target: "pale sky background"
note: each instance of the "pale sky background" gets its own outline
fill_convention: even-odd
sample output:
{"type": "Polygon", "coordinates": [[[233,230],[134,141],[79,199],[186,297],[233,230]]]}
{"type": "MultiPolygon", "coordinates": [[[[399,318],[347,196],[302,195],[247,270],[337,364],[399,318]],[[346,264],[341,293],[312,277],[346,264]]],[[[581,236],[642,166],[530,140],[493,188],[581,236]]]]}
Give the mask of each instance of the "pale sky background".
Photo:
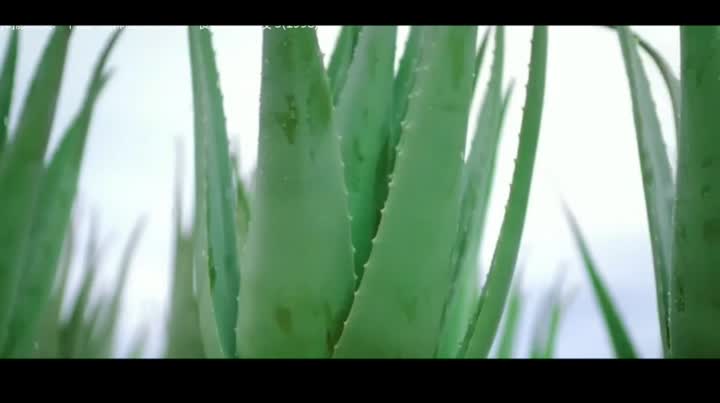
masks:
{"type": "MultiPolygon", "coordinates": [[[[557,353],[559,357],[611,357],[611,349],[604,324],[559,207],[559,196],[566,199],[578,218],[598,264],[616,299],[640,355],[658,358],[660,350],[651,259],[629,90],[617,34],[605,28],[585,26],[554,26],[550,27],[546,98],[534,180],[523,241],[524,277],[521,282],[529,297],[530,310],[523,318],[519,355],[526,355],[530,327],[534,325],[537,298],[552,284],[561,264],[567,269],[565,291],[576,294],[561,324],[557,353]]],[[[109,60],[114,75],[102,96],[92,124],[80,185],[80,205],[85,217],[91,210],[99,216],[102,234],[112,241],[106,261],[110,270],[117,264],[117,255],[136,220],[143,216],[149,220],[133,264],[118,355],[123,355],[139,326],[155,322],[145,356],[155,357],[163,347],[164,329],[158,322],[164,320],[169,281],[169,264],[176,141],[184,141],[186,209],[191,207],[192,167],[191,153],[193,120],[186,27],[132,27],[127,28],[109,60]]],[[[213,27],[229,132],[241,151],[243,172],[247,177],[252,171],[258,125],[262,32],[259,26],[213,27]]],[[[498,234],[512,174],[529,60],[531,27],[507,26],[505,88],[512,77],[517,81],[503,134],[483,256],[488,263],[498,234]]],[[[98,54],[110,32],[110,27],[85,27],[77,31],[72,41],[51,147],[56,145],[59,136],[78,109],[98,54]]],[[[12,124],[17,120],[18,102],[23,98],[35,65],[48,37],[48,27],[23,27],[12,124]]],[[[680,70],[678,27],[632,27],[663,53],[676,73],[680,70]]],[[[674,130],[669,97],[656,68],[643,53],[665,137],[674,156],[674,130]]],[[[340,27],[320,26],[317,30],[321,48],[328,58],[340,27]]],[[[490,62],[487,58],[480,81],[483,89],[488,77],[490,62]]],[[[9,30],[0,31],[0,50],[5,51],[9,30]]],[[[403,46],[408,28],[401,26],[398,46],[403,46]]]]}

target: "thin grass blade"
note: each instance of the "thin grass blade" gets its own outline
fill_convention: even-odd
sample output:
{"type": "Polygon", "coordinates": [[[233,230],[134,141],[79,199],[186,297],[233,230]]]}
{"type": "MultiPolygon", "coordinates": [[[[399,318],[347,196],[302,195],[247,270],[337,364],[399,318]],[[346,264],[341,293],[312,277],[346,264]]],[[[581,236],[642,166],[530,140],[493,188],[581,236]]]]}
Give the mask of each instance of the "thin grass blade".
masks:
{"type": "Polygon", "coordinates": [[[92,313],[96,306],[91,303],[91,295],[97,284],[97,275],[106,244],[101,244],[98,234],[98,223],[96,217],[90,223],[89,233],[81,268],[82,272],[79,292],[71,304],[70,317],[61,326],[59,338],[59,356],[63,358],[75,358],[81,356],[86,345],[87,335],[91,332],[88,324],[92,319],[92,313]]]}
{"type": "Polygon", "coordinates": [[[136,224],[131,232],[127,243],[122,254],[119,269],[119,273],[115,281],[116,287],[113,289],[109,299],[104,299],[105,303],[102,305],[103,309],[99,312],[98,325],[95,329],[93,338],[99,346],[99,350],[94,352],[93,356],[104,358],[110,358],[114,348],[113,343],[118,334],[122,301],[126,294],[126,290],[130,283],[129,280],[130,269],[132,266],[132,262],[141,239],[143,230],[145,229],[146,223],[146,219],[140,219],[136,224]]]}
{"type": "Polygon", "coordinates": [[[663,139],[659,120],[656,111],[649,84],[637,48],[637,43],[628,27],[617,27],[632,96],[633,114],[643,180],[647,217],[651,242],[655,272],[656,292],[660,329],[665,354],[669,352],[668,301],[673,230],[672,225],[672,214],[675,190],[667,151],[663,139]]]}
{"type": "Polygon", "coordinates": [[[69,227],[65,240],[63,252],[55,278],[50,301],[44,308],[40,321],[39,328],[32,341],[33,346],[31,358],[54,358],[59,356],[59,350],[60,330],[63,324],[62,317],[62,310],[65,299],[65,293],[68,287],[68,281],[69,275],[73,261],[77,239],[77,235],[75,226],[74,224],[69,227]]]}
{"type": "Polygon", "coordinates": [[[3,61],[2,68],[0,72],[0,161],[2,158],[3,152],[9,139],[9,118],[12,101],[13,90],[15,83],[15,72],[17,64],[17,59],[19,39],[19,30],[14,28],[11,32],[8,44],[3,61]]]}
{"type": "Polygon", "coordinates": [[[586,272],[590,278],[594,293],[602,312],[605,323],[617,358],[637,358],[637,354],[625,325],[622,320],[619,314],[615,304],[600,274],[592,257],[587,243],[573,214],[567,206],[563,203],[563,210],[570,227],[572,235],[581,254],[586,272]]]}
{"type": "Polygon", "coordinates": [[[354,281],[351,228],[340,150],[340,141],[334,128],[332,100],[315,31],[311,29],[264,30],[261,95],[260,128],[256,174],[251,198],[252,218],[243,260],[237,334],[239,358],[274,357],[317,358],[330,356],[352,301],[354,281]]]}
{"type": "Polygon", "coordinates": [[[198,199],[203,198],[199,205],[198,215],[205,215],[204,228],[197,228],[203,232],[201,249],[195,253],[205,257],[210,279],[210,286],[221,345],[226,356],[231,357],[235,356],[235,326],[237,315],[237,303],[239,284],[239,259],[236,229],[237,221],[236,213],[237,203],[231,163],[222,97],[210,30],[197,27],[189,27],[189,34],[193,88],[195,129],[195,143],[198,151],[196,164],[202,166],[197,173],[205,176],[198,181],[198,199]]]}
{"type": "Polygon", "coordinates": [[[520,287],[518,284],[510,294],[507,310],[505,314],[504,323],[500,337],[497,354],[497,358],[502,359],[508,359],[513,358],[517,336],[517,332],[524,303],[524,297],[520,287]]]}
{"type": "Polygon", "coordinates": [[[205,354],[201,326],[198,300],[194,288],[193,253],[193,243],[192,234],[187,234],[183,231],[182,224],[183,211],[182,206],[182,189],[183,167],[181,156],[182,149],[178,146],[177,155],[176,179],[175,190],[174,253],[173,264],[174,270],[172,278],[169,319],[167,325],[167,346],[166,357],[171,358],[204,358],[205,354]]]}
{"type": "Polygon", "coordinates": [[[392,88],[394,77],[395,44],[397,35],[397,27],[389,26],[368,26],[363,29],[358,38],[355,54],[348,70],[348,77],[342,91],[335,115],[336,131],[340,137],[351,220],[355,267],[358,284],[362,277],[363,269],[371,250],[371,241],[375,236],[380,217],[380,210],[384,203],[378,191],[380,185],[377,181],[386,181],[386,178],[378,177],[377,172],[384,162],[382,153],[387,133],[385,124],[389,116],[388,112],[392,102],[392,88]]]}
{"type": "Polygon", "coordinates": [[[459,216],[463,156],[471,97],[477,35],[477,27],[450,26],[422,28],[424,37],[417,65],[415,87],[409,97],[408,110],[387,200],[377,235],[345,329],[336,349],[336,358],[368,357],[393,358],[433,357],[437,346],[441,316],[450,289],[452,255],[459,216]]]}
{"type": "Polygon", "coordinates": [[[105,71],[105,66],[110,53],[119,37],[121,30],[117,30],[110,38],[97,63],[81,109],[64,136],[41,181],[37,204],[43,208],[39,208],[34,212],[29,243],[34,247],[26,251],[24,270],[21,275],[18,296],[12,318],[9,325],[11,335],[7,342],[6,353],[15,354],[26,354],[31,346],[32,338],[42,311],[49,299],[63,244],[70,222],[87,138],[94,110],[101,92],[107,82],[109,76],[105,71]]]}
{"type": "Polygon", "coordinates": [[[546,26],[535,26],[533,30],[529,74],[524,111],[521,125],[519,145],[510,193],[500,233],[486,283],[483,288],[480,300],[459,355],[469,358],[486,358],[494,341],[512,281],[515,269],[526,216],[535,160],[541,125],[545,89],[548,41],[548,30],[546,26]]]}
{"type": "Polygon", "coordinates": [[[70,35],[70,27],[56,27],[53,32],[39,62],[21,113],[16,136],[7,148],[0,162],[0,218],[0,265],[0,345],[3,349],[8,336],[10,322],[21,276],[22,262],[27,248],[31,247],[28,243],[36,203],[44,170],[44,158],[51,130],[64,69],[70,35]]]}

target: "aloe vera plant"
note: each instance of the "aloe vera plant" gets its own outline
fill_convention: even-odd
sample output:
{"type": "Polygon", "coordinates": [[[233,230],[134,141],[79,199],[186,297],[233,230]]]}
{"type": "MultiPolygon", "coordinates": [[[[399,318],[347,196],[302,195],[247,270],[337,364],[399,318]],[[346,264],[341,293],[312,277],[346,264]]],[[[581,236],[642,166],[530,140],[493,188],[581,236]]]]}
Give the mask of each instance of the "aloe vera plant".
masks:
{"type": "Polygon", "coordinates": [[[502,232],[482,295],[456,283],[472,280],[477,273],[477,255],[502,118],[509,96],[501,87],[503,27],[496,28],[494,65],[472,150],[466,161],[464,153],[470,108],[489,33],[478,50],[478,27],[412,27],[398,71],[393,71],[397,27],[344,27],[326,70],[314,29],[263,29],[263,57],[257,166],[251,190],[233,178],[219,82],[209,29],[189,27],[190,56],[195,104],[195,150],[196,206],[193,230],[197,289],[192,298],[199,307],[198,325],[205,356],[241,357],[486,357],[495,337],[512,279],[525,217],[542,114],[547,46],[547,27],[534,27],[528,87],[515,175],[502,232]]]}

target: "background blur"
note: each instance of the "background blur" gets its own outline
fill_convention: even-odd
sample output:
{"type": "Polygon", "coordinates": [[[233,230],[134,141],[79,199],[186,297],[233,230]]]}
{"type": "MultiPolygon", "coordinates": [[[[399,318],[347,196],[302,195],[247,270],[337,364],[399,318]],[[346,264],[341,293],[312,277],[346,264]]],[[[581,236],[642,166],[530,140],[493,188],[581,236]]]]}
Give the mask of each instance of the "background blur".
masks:
{"type": "MultiPolygon", "coordinates": [[[[521,323],[520,356],[525,356],[539,301],[564,270],[566,294],[574,295],[561,321],[557,357],[611,357],[612,352],[598,307],[558,204],[564,198],[578,218],[598,264],[642,357],[660,357],[653,273],[629,89],[617,34],[603,27],[563,26],[550,28],[546,97],[538,155],[520,261],[525,264],[521,281],[527,300],[521,323]]],[[[91,215],[98,217],[102,236],[110,244],[104,263],[114,267],[131,228],[142,216],[148,221],[133,262],[117,355],[122,356],[140,327],[162,320],[167,311],[173,197],[177,149],[180,140],[184,168],[186,223],[192,218],[192,101],[186,27],[129,27],[125,30],[108,63],[115,72],[102,96],[93,120],[81,177],[79,209],[84,228],[91,215]]],[[[231,142],[241,156],[243,176],[249,179],[255,162],[255,143],[258,127],[262,34],[260,26],[212,27],[231,142]]],[[[506,30],[505,88],[512,78],[517,81],[504,128],[482,260],[488,264],[498,234],[513,168],[530,52],[531,27],[509,26],[506,30]]],[[[51,146],[53,152],[59,135],[79,107],[94,62],[113,27],[78,27],[72,39],[51,146]]],[[[47,40],[50,27],[22,27],[15,97],[24,98],[34,66],[47,40]]],[[[655,65],[641,52],[650,81],[667,143],[674,156],[675,146],[671,107],[667,92],[655,65]]],[[[666,57],[676,74],[679,70],[678,27],[632,27],[666,57]]],[[[333,48],[339,26],[319,26],[318,37],[327,61],[333,48]]],[[[159,323],[150,334],[145,356],[156,357],[163,345],[164,329],[159,323]]],[[[484,93],[492,53],[488,53],[480,80],[484,93]]],[[[10,30],[0,26],[0,49],[5,49],[10,30]]],[[[398,58],[407,35],[407,27],[400,27],[398,58]]],[[[14,127],[20,103],[15,101],[10,121],[14,127]]],[[[105,285],[112,286],[110,275],[105,285]]]]}

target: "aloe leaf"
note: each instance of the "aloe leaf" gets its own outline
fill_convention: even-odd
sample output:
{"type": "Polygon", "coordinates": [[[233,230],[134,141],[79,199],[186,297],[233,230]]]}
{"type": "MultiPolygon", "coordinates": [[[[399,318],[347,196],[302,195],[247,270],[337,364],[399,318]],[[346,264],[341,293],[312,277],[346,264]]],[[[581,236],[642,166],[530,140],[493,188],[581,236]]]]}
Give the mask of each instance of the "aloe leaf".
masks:
{"type": "Polygon", "coordinates": [[[182,149],[178,148],[177,157],[175,196],[174,251],[172,285],[170,299],[170,313],[167,325],[167,332],[168,336],[166,354],[167,358],[201,358],[205,357],[203,338],[199,316],[199,306],[194,287],[193,254],[193,243],[192,234],[185,234],[182,227],[182,192],[183,164],[180,158],[182,149]]]}
{"type": "Polygon", "coordinates": [[[486,283],[483,288],[481,296],[461,349],[460,355],[469,358],[486,358],[492,345],[503,311],[514,273],[525,221],[541,124],[545,89],[548,39],[548,31],[546,26],[535,26],[533,30],[529,75],[523,116],[521,125],[518,151],[511,189],[500,233],[486,283]]]}
{"type": "Polygon", "coordinates": [[[720,239],[720,181],[720,140],[718,136],[720,121],[716,106],[720,100],[720,56],[720,26],[680,26],[682,97],[681,132],[678,150],[677,189],[674,216],[673,257],[671,283],[670,324],[671,358],[720,358],[720,327],[717,322],[720,315],[718,287],[720,283],[720,249],[717,244],[720,239]]]}
{"type": "Polygon", "coordinates": [[[600,274],[592,257],[586,241],[575,218],[569,208],[563,203],[563,210],[570,227],[572,235],[581,254],[586,272],[590,278],[594,293],[602,312],[607,329],[617,358],[637,358],[635,350],[625,326],[619,314],[615,304],[600,274]]]}
{"type": "Polygon", "coordinates": [[[36,249],[28,249],[24,260],[26,268],[21,275],[18,296],[12,318],[9,325],[10,335],[5,349],[15,354],[26,354],[42,310],[49,299],[63,245],[64,237],[70,224],[71,212],[75,199],[86,141],[93,113],[99,96],[109,76],[104,70],[109,55],[121,33],[120,29],[112,35],[104,49],[94,71],[82,108],[65,134],[40,184],[41,191],[38,195],[38,205],[44,206],[36,210],[31,226],[30,243],[44,252],[39,254],[36,249]]]}
{"type": "Polygon", "coordinates": [[[239,357],[293,357],[314,358],[330,356],[352,300],[354,278],[351,231],[339,140],[334,128],[332,100],[318,44],[315,30],[311,29],[264,30],[260,123],[256,173],[251,201],[252,215],[243,261],[237,333],[239,357]]]}
{"type": "Polygon", "coordinates": [[[502,331],[500,336],[498,349],[497,358],[502,359],[509,359],[513,357],[519,321],[524,302],[524,297],[522,291],[519,286],[516,286],[510,295],[507,309],[504,320],[502,331]]]}
{"type": "MultiPolygon", "coordinates": [[[[453,267],[455,274],[450,294],[438,351],[439,357],[456,357],[468,323],[473,313],[474,303],[478,297],[479,263],[478,256],[495,165],[495,158],[499,142],[503,115],[502,85],[504,61],[504,28],[499,26],[495,32],[495,49],[490,80],[478,116],[478,120],[472,141],[470,154],[462,174],[462,202],[453,267]]],[[[476,63],[475,78],[479,68],[476,63]]],[[[487,44],[483,44],[480,46],[481,50],[487,44]]]]}
{"type": "Polygon", "coordinates": [[[8,44],[3,61],[2,69],[0,72],[0,159],[1,161],[4,149],[8,140],[9,128],[9,117],[12,101],[13,90],[15,83],[15,72],[17,64],[17,60],[19,37],[19,30],[14,28],[11,32],[8,44]]]}
{"type": "Polygon", "coordinates": [[[406,116],[409,99],[409,95],[414,84],[417,65],[417,61],[421,44],[421,35],[422,27],[418,26],[411,26],[399,64],[393,88],[393,103],[391,111],[391,118],[388,123],[388,143],[386,147],[388,157],[388,161],[386,167],[388,177],[384,179],[390,180],[389,176],[392,172],[394,166],[402,129],[401,125],[406,116]]]}
{"type": "Polygon", "coordinates": [[[627,27],[617,27],[623,54],[632,97],[633,112],[642,173],[648,223],[654,262],[658,310],[662,341],[665,354],[669,352],[668,298],[672,244],[672,212],[674,200],[674,184],[667,152],[663,139],[659,120],[655,110],[649,83],[636,47],[636,41],[627,27]]]}
{"type": "Polygon", "coordinates": [[[471,97],[477,34],[477,27],[450,26],[446,27],[423,27],[423,40],[416,71],[416,81],[409,102],[389,193],[378,232],[345,328],[336,349],[336,357],[355,357],[404,358],[433,356],[437,345],[441,318],[451,281],[451,261],[459,213],[463,156],[471,97]]]}
{"type": "Polygon", "coordinates": [[[331,55],[328,65],[327,74],[330,88],[333,98],[333,104],[337,104],[344,85],[348,76],[348,70],[351,64],[360,32],[362,27],[356,26],[343,26],[338,37],[335,47],[331,55]]]}
{"type": "MultiPolygon", "coordinates": [[[[634,34],[637,43],[650,57],[658,68],[665,83],[671,99],[677,136],[680,134],[680,114],[681,106],[680,102],[681,90],[680,81],[665,58],[660,54],[658,50],[638,34],[634,34]]],[[[617,30],[619,26],[609,26],[609,28],[617,30]]]]}
{"type": "MultiPolygon", "coordinates": [[[[221,344],[211,285],[212,274],[210,270],[208,257],[207,204],[207,144],[206,136],[199,135],[204,129],[201,120],[198,116],[195,120],[194,152],[195,168],[195,208],[194,221],[191,234],[193,241],[193,252],[194,274],[197,286],[197,294],[200,316],[201,333],[206,357],[215,359],[227,357],[221,344]]],[[[193,94],[201,94],[201,81],[196,78],[193,82],[193,94]]],[[[190,40],[189,46],[191,50],[197,53],[195,41],[190,40]]],[[[196,111],[200,106],[199,96],[194,96],[196,111]]],[[[201,67],[195,60],[195,57],[191,55],[191,62],[196,64],[196,70],[201,67]]]]}
{"type": "Polygon", "coordinates": [[[198,151],[196,164],[201,166],[197,174],[205,176],[198,182],[198,199],[203,198],[199,205],[198,215],[206,215],[200,249],[195,253],[205,257],[210,277],[210,286],[221,345],[226,356],[231,357],[235,356],[235,326],[237,315],[237,303],[239,283],[239,261],[236,228],[236,205],[232,172],[220,84],[213,50],[210,30],[197,27],[189,27],[189,34],[193,88],[196,147],[198,151]]]}
{"type": "Polygon", "coordinates": [[[0,163],[0,209],[0,255],[0,347],[4,346],[9,332],[9,325],[21,275],[22,262],[26,249],[31,246],[28,242],[37,197],[40,192],[40,184],[44,171],[44,158],[54,116],[67,53],[70,31],[69,27],[57,27],[53,32],[42,56],[34,76],[22,110],[16,136],[5,151],[0,163]]]}
{"type": "Polygon", "coordinates": [[[363,267],[370,253],[372,239],[375,235],[379,221],[382,204],[378,190],[377,180],[387,180],[377,176],[379,165],[384,162],[382,152],[385,141],[387,117],[392,100],[392,86],[394,78],[394,61],[397,27],[387,26],[370,26],[364,28],[359,35],[354,56],[348,71],[348,77],[342,91],[335,115],[335,123],[336,131],[341,138],[341,146],[345,172],[345,182],[347,187],[351,220],[356,274],[359,282],[362,277],[363,267]]]}

